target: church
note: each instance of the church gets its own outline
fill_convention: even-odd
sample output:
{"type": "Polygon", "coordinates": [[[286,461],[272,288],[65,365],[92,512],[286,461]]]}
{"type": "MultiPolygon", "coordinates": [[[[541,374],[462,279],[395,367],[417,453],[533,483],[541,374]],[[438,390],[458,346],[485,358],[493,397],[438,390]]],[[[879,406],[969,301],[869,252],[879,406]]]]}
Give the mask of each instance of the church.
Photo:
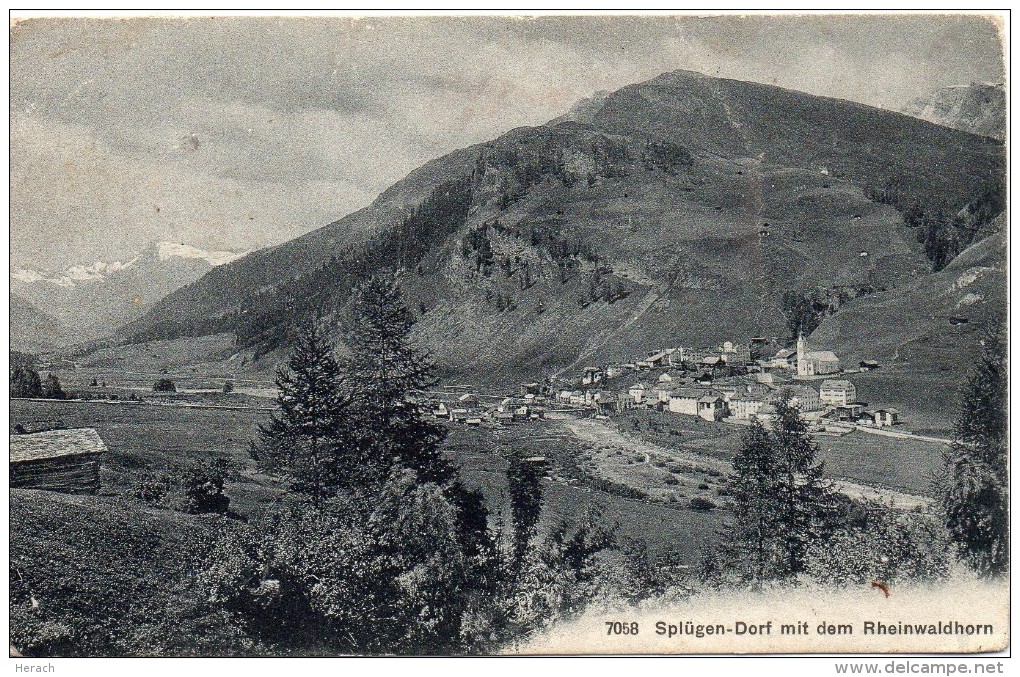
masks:
{"type": "Polygon", "coordinates": [[[797,376],[804,376],[825,375],[840,372],[840,361],[832,351],[807,351],[804,338],[802,334],[798,336],[797,349],[797,376]]]}

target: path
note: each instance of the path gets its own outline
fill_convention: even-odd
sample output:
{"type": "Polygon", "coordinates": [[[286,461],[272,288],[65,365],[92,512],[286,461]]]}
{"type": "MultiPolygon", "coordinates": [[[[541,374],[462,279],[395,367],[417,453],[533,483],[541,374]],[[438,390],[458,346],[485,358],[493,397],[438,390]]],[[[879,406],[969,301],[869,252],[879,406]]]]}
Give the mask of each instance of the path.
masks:
{"type": "Polygon", "coordinates": [[[875,428],[864,426],[856,426],[856,430],[867,433],[891,437],[920,440],[934,442],[948,445],[953,443],[953,440],[942,438],[927,436],[901,431],[888,430],[881,428],[875,428]]]}
{"type": "MultiPolygon", "coordinates": [[[[592,419],[572,419],[565,417],[558,421],[565,428],[582,441],[597,445],[618,447],[625,450],[643,454],[647,463],[652,453],[666,456],[695,465],[711,468],[728,475],[733,469],[729,462],[704,456],[700,454],[665,448],[650,442],[636,439],[603,422],[592,419]]],[[[834,487],[841,493],[853,499],[868,499],[903,509],[910,509],[930,505],[933,500],[928,497],[842,480],[833,480],[834,487]]]]}

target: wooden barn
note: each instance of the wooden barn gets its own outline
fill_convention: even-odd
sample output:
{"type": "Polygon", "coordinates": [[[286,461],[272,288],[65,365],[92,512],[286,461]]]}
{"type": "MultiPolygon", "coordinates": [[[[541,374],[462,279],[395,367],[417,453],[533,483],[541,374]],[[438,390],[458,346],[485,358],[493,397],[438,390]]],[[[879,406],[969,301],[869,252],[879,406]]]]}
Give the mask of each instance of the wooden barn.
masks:
{"type": "Polygon", "coordinates": [[[100,458],[109,451],[97,431],[91,428],[51,430],[28,434],[10,434],[10,487],[48,490],[76,494],[96,494],[100,488],[100,458]]]}

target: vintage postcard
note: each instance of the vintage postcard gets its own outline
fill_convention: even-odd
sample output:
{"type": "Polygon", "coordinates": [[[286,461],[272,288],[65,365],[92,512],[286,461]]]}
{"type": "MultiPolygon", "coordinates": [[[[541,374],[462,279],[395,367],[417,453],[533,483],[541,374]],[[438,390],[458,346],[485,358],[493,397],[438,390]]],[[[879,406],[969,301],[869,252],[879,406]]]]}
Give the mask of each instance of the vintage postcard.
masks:
{"type": "Polygon", "coordinates": [[[24,661],[62,657],[721,654],[990,654],[1009,648],[1007,239],[1007,13],[855,14],[17,17],[10,24],[10,651],[24,661]]]}

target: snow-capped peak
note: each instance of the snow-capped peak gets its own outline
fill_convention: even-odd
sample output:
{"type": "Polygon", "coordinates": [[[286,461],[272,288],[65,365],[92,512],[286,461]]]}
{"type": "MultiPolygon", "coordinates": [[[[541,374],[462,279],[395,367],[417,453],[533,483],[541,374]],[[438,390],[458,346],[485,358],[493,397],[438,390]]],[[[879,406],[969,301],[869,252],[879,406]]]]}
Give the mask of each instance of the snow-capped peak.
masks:
{"type": "Polygon", "coordinates": [[[80,282],[96,281],[105,279],[109,275],[124,270],[136,264],[141,257],[137,256],[127,261],[119,261],[108,262],[98,261],[88,265],[80,265],[72,266],[62,271],[48,274],[37,270],[13,267],[10,278],[27,283],[47,282],[63,287],[75,287],[80,282]]]}
{"type": "Polygon", "coordinates": [[[214,266],[223,265],[243,256],[245,254],[228,251],[218,251],[204,250],[187,244],[162,241],[157,244],[157,253],[160,260],[166,260],[170,258],[176,258],[202,259],[214,266]]]}
{"type": "MultiPolygon", "coordinates": [[[[153,249],[149,248],[144,252],[135,256],[129,260],[107,262],[99,261],[86,265],[75,265],[59,271],[49,272],[17,267],[11,268],[10,279],[29,284],[47,283],[63,287],[72,288],[82,283],[101,281],[112,275],[136,265],[143,257],[151,258],[153,249]]],[[[160,262],[174,258],[203,260],[214,267],[228,263],[245,254],[228,251],[208,251],[187,244],[163,241],[155,244],[155,256],[160,262]]]]}

